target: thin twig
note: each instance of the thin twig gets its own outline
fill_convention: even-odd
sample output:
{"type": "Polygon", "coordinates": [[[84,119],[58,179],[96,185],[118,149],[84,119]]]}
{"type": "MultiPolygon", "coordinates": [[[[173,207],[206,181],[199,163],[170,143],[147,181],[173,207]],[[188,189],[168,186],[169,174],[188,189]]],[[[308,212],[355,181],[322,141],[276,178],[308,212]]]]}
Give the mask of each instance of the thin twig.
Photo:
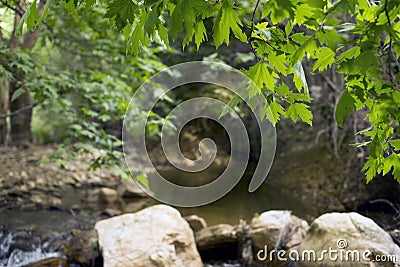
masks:
{"type": "Polygon", "coordinates": [[[0,115],[0,119],[6,118],[8,117],[12,117],[18,114],[34,108],[35,107],[40,103],[36,102],[32,104],[19,109],[10,113],[2,115],[0,115]]]}
{"type": "Polygon", "coordinates": [[[250,35],[248,39],[248,42],[255,57],[258,62],[259,60],[259,58],[251,42],[251,36],[254,30],[254,25],[255,15],[259,5],[260,1],[261,0],[257,0],[256,4],[253,11],[251,20],[252,24],[251,27],[251,31],[250,35]]]}
{"type": "Polygon", "coordinates": [[[395,212],[399,214],[400,212],[400,211],[393,203],[386,199],[375,199],[377,200],[372,200],[368,202],[371,204],[373,204],[381,202],[384,203],[388,204],[395,212]]]}
{"type": "Polygon", "coordinates": [[[342,88],[341,90],[330,78],[323,75],[322,76],[323,78],[328,84],[331,88],[338,92],[342,92],[342,88]]]}
{"type": "Polygon", "coordinates": [[[254,20],[256,11],[258,8],[260,0],[257,0],[255,7],[253,11],[252,17],[251,21],[253,22],[254,25],[254,20]]]}
{"type": "Polygon", "coordinates": [[[22,17],[24,15],[24,11],[15,7],[14,7],[9,3],[7,2],[9,1],[1,0],[0,0],[0,4],[1,3],[8,8],[12,10],[22,17]]]}
{"type": "MultiPolygon", "coordinates": [[[[390,32],[388,33],[389,37],[389,41],[388,54],[388,65],[389,75],[389,79],[392,84],[394,84],[393,76],[392,75],[391,60],[392,42],[392,40],[390,32]]],[[[387,20],[388,26],[391,27],[391,23],[389,13],[387,9],[387,2],[388,0],[385,1],[384,9],[387,20]]]]}

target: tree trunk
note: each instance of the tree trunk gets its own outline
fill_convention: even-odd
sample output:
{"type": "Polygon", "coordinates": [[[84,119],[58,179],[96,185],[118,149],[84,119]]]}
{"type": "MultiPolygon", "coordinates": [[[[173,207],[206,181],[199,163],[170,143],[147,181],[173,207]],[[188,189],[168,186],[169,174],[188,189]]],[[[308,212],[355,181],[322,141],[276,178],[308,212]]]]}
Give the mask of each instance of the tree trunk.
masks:
{"type": "Polygon", "coordinates": [[[5,91],[3,89],[1,81],[2,82],[0,79],[0,145],[2,145],[6,144],[7,136],[7,132],[8,128],[6,115],[8,110],[8,98],[5,91]]]}
{"type": "MultiPolygon", "coordinates": [[[[10,101],[10,113],[19,112],[14,115],[10,117],[10,124],[11,128],[10,135],[10,144],[17,146],[28,146],[33,140],[31,128],[32,111],[33,110],[29,108],[22,111],[20,110],[26,108],[31,105],[31,98],[29,92],[25,92],[13,101],[10,101]]],[[[9,95],[10,100],[15,91],[21,87],[21,83],[23,82],[23,78],[22,78],[17,74],[13,76],[14,80],[10,82],[9,95]]]]}
{"type": "MultiPolygon", "coordinates": [[[[32,108],[28,108],[31,104],[31,98],[29,92],[24,93],[17,98],[11,101],[14,92],[20,88],[23,88],[24,82],[24,77],[17,70],[13,70],[13,80],[10,81],[9,86],[9,104],[10,112],[15,114],[10,117],[10,144],[17,146],[26,146],[33,142],[33,138],[31,128],[32,112],[32,108]]],[[[9,42],[9,46],[14,49],[18,49],[18,47],[23,50],[29,50],[33,48],[39,37],[39,31],[28,31],[25,35],[21,44],[21,38],[15,35],[15,30],[21,18],[19,14],[15,14],[14,29],[9,42]]],[[[39,14],[42,14],[45,5],[43,1],[40,1],[38,5],[38,10],[39,14]]]]}

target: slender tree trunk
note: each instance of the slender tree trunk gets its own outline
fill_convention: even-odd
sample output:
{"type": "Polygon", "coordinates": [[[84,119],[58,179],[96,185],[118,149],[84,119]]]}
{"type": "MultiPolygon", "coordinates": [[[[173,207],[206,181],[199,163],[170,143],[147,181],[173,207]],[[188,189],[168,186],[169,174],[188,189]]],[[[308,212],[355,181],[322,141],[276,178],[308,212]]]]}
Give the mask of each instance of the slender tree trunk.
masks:
{"type": "Polygon", "coordinates": [[[2,84],[0,79],[0,145],[2,145],[6,144],[7,136],[8,125],[7,124],[7,120],[5,116],[7,114],[8,108],[8,98],[6,93],[3,89],[2,84]]]}
{"type": "MultiPolygon", "coordinates": [[[[31,128],[32,109],[27,109],[14,115],[10,117],[10,144],[17,146],[26,146],[33,142],[33,138],[31,128]]],[[[27,106],[31,105],[31,98],[29,92],[24,93],[13,101],[10,101],[10,112],[12,113],[27,107],[27,106]]],[[[23,82],[23,78],[22,78],[17,74],[13,76],[14,80],[10,82],[9,87],[9,98],[10,100],[15,91],[21,87],[21,83],[23,82]]]]}
{"type": "MultiPolygon", "coordinates": [[[[31,129],[32,113],[32,109],[27,109],[10,117],[10,144],[17,146],[26,146],[33,142],[33,138],[31,129]]],[[[12,71],[13,79],[9,84],[9,108],[11,113],[21,110],[31,105],[31,98],[29,92],[24,93],[17,98],[11,101],[12,97],[16,90],[24,87],[24,78],[18,70],[12,71]]],[[[14,31],[11,36],[9,44],[11,48],[16,49],[29,50],[33,48],[39,37],[39,31],[30,31],[26,33],[22,42],[20,37],[15,35],[15,30],[21,18],[19,14],[15,14],[14,31]]],[[[38,10],[40,14],[43,12],[45,4],[41,0],[38,5],[38,10]]]]}

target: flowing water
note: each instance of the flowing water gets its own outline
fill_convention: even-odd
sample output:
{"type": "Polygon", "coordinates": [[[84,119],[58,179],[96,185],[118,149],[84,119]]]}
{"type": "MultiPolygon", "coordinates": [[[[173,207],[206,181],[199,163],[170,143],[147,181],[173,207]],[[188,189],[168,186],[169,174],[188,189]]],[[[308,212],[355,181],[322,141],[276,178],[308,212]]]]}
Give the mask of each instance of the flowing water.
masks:
{"type": "MultiPolygon", "coordinates": [[[[178,208],[183,216],[195,214],[205,218],[209,225],[224,223],[237,224],[241,218],[249,222],[258,213],[270,210],[290,210],[295,215],[310,221],[321,213],[316,204],[320,198],[317,192],[325,192],[327,188],[307,191],[303,189],[313,184],[329,181],[329,177],[333,172],[323,175],[327,167],[322,163],[333,165],[330,161],[319,155],[312,157],[299,157],[295,155],[296,159],[287,161],[278,160],[266,181],[256,192],[249,193],[248,188],[251,177],[251,171],[247,172],[233,190],[222,198],[206,206],[191,208],[178,208]],[[307,181],[311,179],[311,183],[303,185],[302,189],[296,190],[298,181],[307,181]],[[289,166],[287,162],[296,162],[297,166],[289,166]],[[308,164],[305,160],[311,161],[312,165],[308,164]]],[[[70,237],[72,229],[92,229],[96,221],[107,217],[102,213],[108,206],[99,202],[89,202],[87,192],[73,188],[65,191],[62,199],[63,207],[58,210],[18,211],[4,211],[0,213],[0,266],[22,266],[28,263],[51,257],[64,257],[62,250],[63,245],[70,237]],[[71,211],[72,206],[78,206],[81,211],[78,215],[71,211]]],[[[160,203],[150,198],[124,199],[122,204],[115,207],[123,212],[135,212],[141,209],[153,205],[160,203]]],[[[166,176],[178,183],[184,183],[188,178],[187,174],[173,169],[163,171],[166,176]]],[[[208,181],[220,173],[221,169],[212,169],[191,178],[208,181]]],[[[224,263],[216,266],[241,266],[236,263],[224,263]]],[[[338,173],[343,171],[339,164],[335,167],[338,173]]],[[[309,155],[316,155],[314,152],[309,155]]]]}
{"type": "MultiPolygon", "coordinates": [[[[23,266],[29,263],[52,257],[63,257],[62,250],[63,242],[68,241],[68,236],[72,229],[91,229],[97,220],[102,218],[101,213],[106,207],[104,203],[96,204],[85,202],[87,196],[78,190],[65,191],[63,203],[66,207],[78,204],[83,211],[78,215],[71,214],[68,210],[10,211],[0,212],[0,266],[23,266]]],[[[232,191],[222,198],[215,202],[205,206],[193,208],[178,208],[183,216],[195,214],[205,218],[209,225],[224,223],[237,224],[241,218],[248,221],[256,214],[270,209],[287,209],[292,210],[294,214],[300,216],[312,214],[313,210],[306,205],[293,198],[279,187],[267,182],[254,193],[248,193],[247,189],[251,176],[248,172],[232,191]]],[[[120,208],[125,212],[134,212],[141,208],[157,204],[159,203],[152,199],[128,199],[120,208]]],[[[184,175],[174,170],[164,171],[170,178],[183,179],[184,175]]],[[[211,177],[219,172],[215,170],[211,173],[203,173],[207,177],[211,177]]],[[[235,266],[235,263],[227,263],[223,266],[235,266]]]]}

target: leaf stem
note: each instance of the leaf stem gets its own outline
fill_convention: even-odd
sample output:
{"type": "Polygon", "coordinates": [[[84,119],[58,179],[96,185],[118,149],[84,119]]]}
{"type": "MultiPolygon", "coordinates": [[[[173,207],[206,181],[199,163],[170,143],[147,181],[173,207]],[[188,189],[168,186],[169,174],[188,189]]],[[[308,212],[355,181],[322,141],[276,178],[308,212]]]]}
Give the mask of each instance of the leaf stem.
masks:
{"type": "MultiPolygon", "coordinates": [[[[388,65],[389,75],[389,79],[392,84],[394,84],[393,76],[392,72],[391,63],[391,59],[392,43],[392,39],[390,31],[388,33],[389,40],[388,55],[388,65]]],[[[391,27],[391,23],[389,13],[387,7],[388,0],[386,0],[384,6],[384,10],[387,20],[387,21],[389,28],[391,27]]]]}
{"type": "Polygon", "coordinates": [[[253,34],[254,30],[254,25],[255,15],[259,5],[260,1],[261,0],[257,0],[256,4],[253,10],[251,21],[252,22],[250,36],[248,38],[248,42],[254,55],[256,60],[259,61],[259,58],[255,50],[255,49],[252,44],[251,35],[253,34]]]}

